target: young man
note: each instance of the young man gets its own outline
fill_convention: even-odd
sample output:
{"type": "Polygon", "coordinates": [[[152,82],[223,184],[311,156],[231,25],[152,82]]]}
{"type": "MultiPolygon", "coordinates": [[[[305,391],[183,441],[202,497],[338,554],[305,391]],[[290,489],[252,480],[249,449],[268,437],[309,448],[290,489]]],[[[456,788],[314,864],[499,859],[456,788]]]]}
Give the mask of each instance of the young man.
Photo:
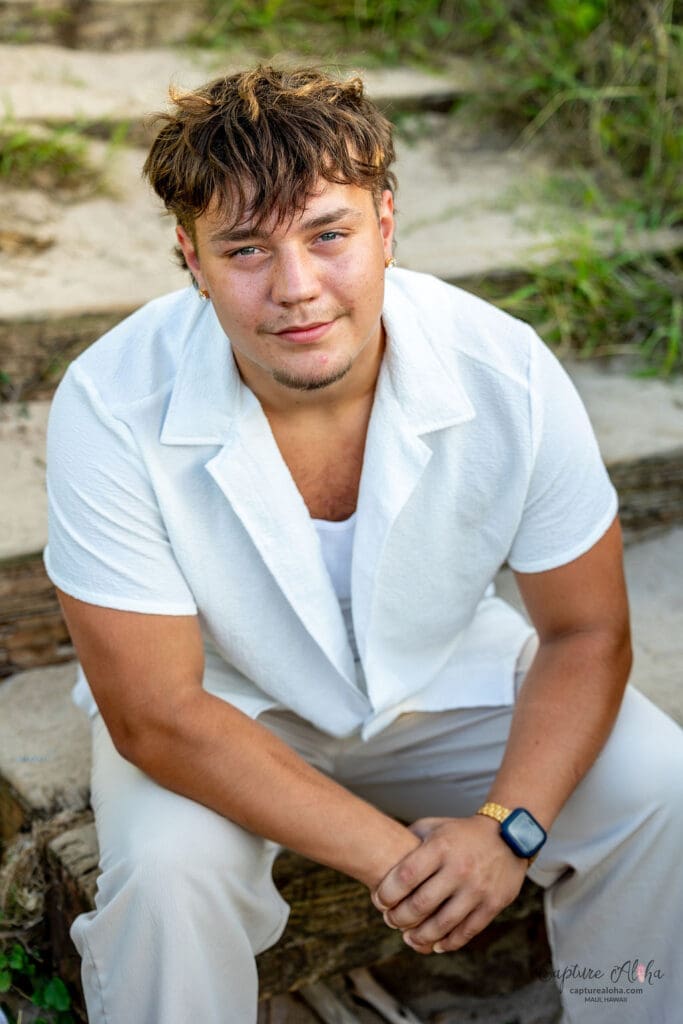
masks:
{"type": "Polygon", "coordinates": [[[249,1024],[256,1016],[257,984],[254,955],[278,940],[288,912],[269,874],[282,845],[364,881],[378,910],[418,953],[456,951],[516,897],[526,874],[543,886],[555,968],[603,972],[635,959],[663,975],[630,1002],[597,1005],[564,985],[565,1021],[675,1022],[682,978],[675,969],[677,832],[683,774],[681,735],[674,723],[626,684],[630,665],[629,629],[616,501],[583,408],[557,361],[527,326],[435,278],[391,268],[394,233],[391,129],[355,81],[337,82],[315,71],[258,68],[177,98],[149,154],[145,172],[177,221],[178,244],[196,285],[148,304],[74,360],[55,396],[48,439],[49,543],[44,555],[83,667],[74,697],[93,717],[92,797],[102,858],[95,910],[76,919],[71,934],[81,956],[90,1024],[249,1024]],[[492,581],[505,560],[515,572],[534,629],[493,593],[492,581]]]}

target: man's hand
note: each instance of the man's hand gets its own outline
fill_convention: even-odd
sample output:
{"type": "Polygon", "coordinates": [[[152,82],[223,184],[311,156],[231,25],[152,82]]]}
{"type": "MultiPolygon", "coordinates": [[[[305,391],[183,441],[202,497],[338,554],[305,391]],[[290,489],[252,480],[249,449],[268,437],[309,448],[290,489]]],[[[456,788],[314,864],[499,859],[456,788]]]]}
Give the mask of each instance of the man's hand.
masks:
{"type": "Polygon", "coordinates": [[[529,862],[515,855],[500,837],[498,823],[487,817],[474,816],[466,819],[436,818],[419,819],[410,829],[422,839],[422,844],[396,864],[372,893],[372,902],[384,915],[386,923],[403,931],[405,942],[419,953],[456,951],[485,928],[496,915],[516,898],[521,888],[529,862]]]}

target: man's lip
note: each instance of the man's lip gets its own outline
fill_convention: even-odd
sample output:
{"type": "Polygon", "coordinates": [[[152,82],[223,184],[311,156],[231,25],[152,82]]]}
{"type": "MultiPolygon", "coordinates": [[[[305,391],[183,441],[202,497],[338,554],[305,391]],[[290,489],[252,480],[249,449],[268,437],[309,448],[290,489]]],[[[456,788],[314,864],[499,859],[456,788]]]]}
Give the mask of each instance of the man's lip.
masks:
{"type": "Polygon", "coordinates": [[[298,324],[289,326],[275,333],[282,334],[310,330],[314,329],[332,321],[317,321],[306,324],[298,324]]]}
{"type": "Polygon", "coordinates": [[[316,341],[321,337],[334,322],[334,320],[328,321],[321,321],[303,325],[295,325],[276,332],[276,336],[292,341],[299,342],[311,342],[316,341]]]}

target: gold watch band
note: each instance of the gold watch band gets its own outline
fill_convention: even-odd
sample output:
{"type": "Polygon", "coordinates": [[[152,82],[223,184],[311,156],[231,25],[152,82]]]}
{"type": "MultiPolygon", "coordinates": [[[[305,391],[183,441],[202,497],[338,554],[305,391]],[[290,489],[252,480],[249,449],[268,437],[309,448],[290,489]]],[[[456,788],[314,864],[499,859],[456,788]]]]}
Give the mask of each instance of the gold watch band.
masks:
{"type": "Polygon", "coordinates": [[[484,815],[492,818],[501,823],[511,814],[511,810],[499,804],[491,802],[487,802],[477,810],[476,814],[484,815]]]}
{"type": "MultiPolygon", "coordinates": [[[[502,824],[508,816],[512,813],[511,810],[499,804],[492,802],[487,802],[475,812],[478,814],[490,817],[502,824]]],[[[530,867],[538,855],[537,853],[527,859],[530,867]]]]}

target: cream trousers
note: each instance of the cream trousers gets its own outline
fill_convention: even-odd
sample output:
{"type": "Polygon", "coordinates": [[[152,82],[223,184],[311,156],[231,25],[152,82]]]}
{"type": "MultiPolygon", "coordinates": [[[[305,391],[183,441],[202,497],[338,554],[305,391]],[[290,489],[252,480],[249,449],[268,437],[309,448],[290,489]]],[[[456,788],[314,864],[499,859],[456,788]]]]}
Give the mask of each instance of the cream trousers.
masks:
{"type": "MultiPolygon", "coordinates": [[[[117,753],[101,716],[93,718],[92,800],[99,840],[101,869],[94,910],[75,919],[70,934],[82,959],[82,977],[90,1024],[251,1024],[256,1020],[257,980],[254,955],[276,942],[285,927],[289,909],[272,883],[271,867],[280,847],[247,832],[205,806],[163,788],[117,753]]],[[[544,888],[545,911],[554,967],[562,993],[564,1024],[678,1024],[683,1018],[683,962],[680,937],[683,891],[681,824],[683,820],[683,742],[680,728],[640,693],[629,686],[613,731],[598,759],[564,807],[529,876],[544,888]]],[[[426,816],[468,816],[482,803],[505,750],[512,706],[404,715],[372,740],[330,738],[290,712],[268,711],[260,719],[306,759],[388,813],[409,821],[426,816]]]]}

